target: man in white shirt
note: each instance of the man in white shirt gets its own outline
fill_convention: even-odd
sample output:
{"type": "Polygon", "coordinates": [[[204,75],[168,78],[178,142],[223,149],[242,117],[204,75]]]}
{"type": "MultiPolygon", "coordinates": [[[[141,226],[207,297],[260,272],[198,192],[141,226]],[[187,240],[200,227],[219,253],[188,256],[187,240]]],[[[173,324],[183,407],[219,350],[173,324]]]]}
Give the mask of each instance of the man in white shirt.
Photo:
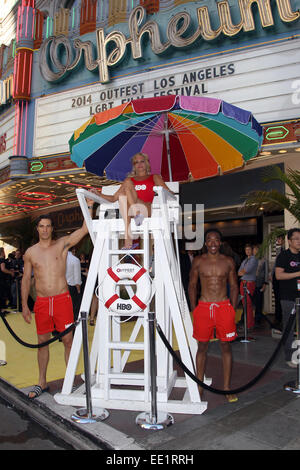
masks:
{"type": "Polygon", "coordinates": [[[82,284],[81,275],[81,267],[79,258],[73,255],[71,251],[68,251],[66,263],[66,278],[70,294],[72,299],[74,316],[74,321],[76,321],[78,317],[80,305],[81,293],[81,282],[82,284]]]}

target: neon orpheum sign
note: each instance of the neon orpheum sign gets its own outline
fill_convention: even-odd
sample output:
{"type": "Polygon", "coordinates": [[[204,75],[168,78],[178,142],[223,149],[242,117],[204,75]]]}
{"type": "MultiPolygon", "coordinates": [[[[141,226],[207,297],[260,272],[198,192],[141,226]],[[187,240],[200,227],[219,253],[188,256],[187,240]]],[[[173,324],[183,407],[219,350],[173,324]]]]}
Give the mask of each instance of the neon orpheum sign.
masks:
{"type": "MultiPolygon", "coordinates": [[[[251,7],[253,3],[257,4],[262,28],[274,26],[274,20],[271,7],[270,0],[238,0],[241,20],[237,25],[233,23],[228,0],[224,0],[217,3],[217,7],[220,26],[214,30],[211,25],[209,10],[207,6],[197,8],[197,19],[198,25],[196,31],[191,35],[187,37],[192,20],[190,14],[185,11],[175,14],[169,21],[166,28],[167,41],[163,43],[160,36],[159,26],[153,19],[142,24],[145,16],[145,11],[143,7],[139,6],[134,9],[129,18],[128,25],[130,36],[126,37],[122,31],[113,31],[106,35],[104,29],[100,28],[96,30],[97,52],[97,58],[93,59],[93,43],[89,41],[82,41],[77,38],[73,41],[73,48],[70,40],[65,36],[51,37],[44,41],[40,51],[40,71],[45,80],[53,82],[61,79],[80,64],[83,55],[86,68],[90,71],[99,69],[99,82],[104,83],[109,81],[109,67],[115,66],[124,58],[127,46],[131,48],[132,59],[141,59],[143,55],[142,48],[142,40],[144,35],[148,36],[152,50],[155,54],[160,55],[171,47],[180,48],[185,48],[191,45],[201,36],[203,40],[210,41],[215,39],[222,33],[230,38],[242,31],[247,32],[255,30],[255,24],[251,7]],[[64,50],[64,60],[61,59],[61,50],[64,50]]],[[[293,12],[290,0],[276,0],[277,9],[281,20],[288,23],[299,19],[300,15],[299,11],[293,12]]]]}

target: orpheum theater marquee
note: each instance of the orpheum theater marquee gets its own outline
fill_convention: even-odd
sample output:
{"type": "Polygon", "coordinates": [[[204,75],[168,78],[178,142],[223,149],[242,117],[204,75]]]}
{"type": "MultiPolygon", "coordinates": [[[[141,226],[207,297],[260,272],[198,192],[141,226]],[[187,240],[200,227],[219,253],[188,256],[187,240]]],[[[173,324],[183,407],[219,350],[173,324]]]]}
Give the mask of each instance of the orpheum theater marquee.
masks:
{"type": "MultiPolygon", "coordinates": [[[[77,68],[83,55],[86,68],[91,71],[99,69],[99,82],[104,83],[109,82],[109,68],[114,66],[121,62],[128,51],[128,45],[134,60],[143,58],[142,40],[145,35],[149,35],[152,51],[158,55],[166,53],[171,47],[180,48],[186,48],[192,45],[200,38],[206,41],[212,41],[219,37],[222,33],[226,36],[233,37],[242,32],[248,32],[256,30],[251,7],[254,2],[247,0],[238,0],[241,21],[235,25],[232,19],[228,0],[217,2],[217,7],[219,19],[219,25],[218,29],[213,29],[210,18],[209,9],[206,5],[196,10],[197,28],[195,32],[190,35],[188,32],[193,22],[190,14],[185,11],[175,14],[168,22],[166,30],[167,41],[163,42],[161,38],[159,26],[154,20],[148,21],[144,24],[145,10],[140,6],[135,8],[131,14],[128,22],[129,34],[128,38],[122,31],[114,31],[106,35],[104,29],[99,27],[96,32],[98,58],[93,59],[93,45],[91,41],[82,41],[78,38],[73,41],[73,48],[70,40],[66,36],[51,37],[45,41],[41,49],[40,58],[40,69],[43,76],[47,81],[55,81],[62,78],[69,72],[77,68]],[[60,62],[59,53],[62,46],[65,50],[66,63],[60,62]],[[53,72],[48,62],[57,67],[59,71],[53,72]],[[112,49],[110,53],[106,52],[109,45],[112,49]],[[50,45],[50,54],[46,53],[50,45]],[[73,52],[75,50],[75,58],[73,59],[73,52]]],[[[289,0],[276,0],[276,5],[281,21],[289,23],[298,20],[300,15],[299,11],[293,11],[289,0]]],[[[274,20],[271,7],[270,0],[257,1],[262,28],[268,28],[274,26],[274,20]]]]}
{"type": "Polygon", "coordinates": [[[167,12],[163,10],[157,15],[148,15],[141,5],[133,9],[127,22],[107,33],[103,27],[79,39],[76,35],[51,36],[41,44],[37,65],[40,81],[33,79],[33,89],[36,95],[34,146],[34,155],[39,156],[68,152],[68,136],[93,114],[110,108],[131,99],[169,94],[217,97],[253,112],[260,123],[298,118],[299,114],[291,96],[297,92],[297,80],[300,76],[300,61],[299,56],[300,34],[296,34],[300,16],[300,0],[226,0],[200,7],[198,2],[185,3],[183,12],[182,5],[167,12]]]}

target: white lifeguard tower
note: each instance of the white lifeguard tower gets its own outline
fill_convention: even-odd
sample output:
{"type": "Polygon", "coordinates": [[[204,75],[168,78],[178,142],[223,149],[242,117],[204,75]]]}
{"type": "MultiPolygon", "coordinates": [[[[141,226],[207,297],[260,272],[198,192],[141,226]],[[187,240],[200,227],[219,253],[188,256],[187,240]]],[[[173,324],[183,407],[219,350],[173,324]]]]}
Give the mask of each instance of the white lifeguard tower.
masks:
{"type": "MultiPolygon", "coordinates": [[[[177,196],[173,195],[161,187],[153,188],[157,194],[153,200],[151,217],[145,218],[139,227],[131,220],[131,229],[133,236],[138,236],[142,241],[142,248],[129,251],[119,250],[119,239],[124,236],[124,222],[120,217],[107,218],[107,214],[118,210],[118,202],[110,203],[99,196],[82,189],[77,189],[77,195],[94,247],[80,310],[82,312],[89,312],[94,291],[99,299],[98,313],[90,355],[91,385],[91,398],[93,407],[151,412],[151,393],[148,313],[151,305],[155,312],[156,320],[171,345],[175,334],[182,362],[186,365],[189,370],[195,373],[194,360],[197,350],[197,343],[192,336],[192,323],[181,281],[178,246],[177,226],[180,218],[178,194],[178,182],[166,184],[177,196]],[[134,263],[138,254],[138,261],[147,271],[148,277],[152,242],[154,249],[154,275],[151,281],[151,297],[146,308],[134,313],[135,320],[129,323],[133,325],[129,340],[122,339],[122,319],[133,315],[123,310],[119,313],[106,308],[101,287],[109,269],[129,259],[134,263]],[[132,351],[143,351],[143,370],[139,372],[128,370],[128,359],[132,351]],[[100,204],[98,219],[91,219],[86,202],[86,196],[100,204]]],[[[187,375],[179,378],[174,367],[172,358],[157,333],[156,337],[157,385],[156,396],[158,412],[169,413],[202,414],[207,408],[207,402],[201,401],[197,384],[187,375]],[[176,395],[175,399],[171,396],[173,389],[181,389],[176,395]]],[[[62,391],[54,396],[58,404],[84,407],[86,400],[84,385],[72,393],[72,388],[82,344],[82,329],[77,326],[75,333],[62,391]]],[[[116,284],[116,289],[123,285],[131,299],[134,294],[135,281],[123,279],[116,284]]],[[[103,187],[103,194],[113,194],[120,186],[103,187]]],[[[210,379],[205,379],[206,384],[210,384],[210,379]]]]}

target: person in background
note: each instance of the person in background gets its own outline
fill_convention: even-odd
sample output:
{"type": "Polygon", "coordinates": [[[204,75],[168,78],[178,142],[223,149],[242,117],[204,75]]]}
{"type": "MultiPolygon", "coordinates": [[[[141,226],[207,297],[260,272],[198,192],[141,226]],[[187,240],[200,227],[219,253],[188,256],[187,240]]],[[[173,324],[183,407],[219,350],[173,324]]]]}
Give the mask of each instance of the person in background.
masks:
{"type": "MultiPolygon", "coordinates": [[[[220,248],[220,252],[225,255],[228,256],[229,256],[234,260],[236,272],[237,274],[241,261],[239,255],[233,251],[233,250],[227,241],[223,241],[221,246],[220,248]]],[[[230,287],[228,282],[227,284],[227,292],[229,299],[230,297],[230,287]]]]}
{"type": "Polygon", "coordinates": [[[236,271],[238,271],[238,269],[241,263],[241,259],[239,255],[234,251],[233,250],[227,241],[223,241],[220,251],[222,253],[233,258],[236,267],[236,271]]]}
{"type": "Polygon", "coordinates": [[[7,266],[5,255],[5,251],[3,247],[1,247],[0,250],[0,306],[1,310],[5,308],[6,307],[7,299],[8,301],[10,297],[10,293],[8,290],[10,287],[10,282],[8,285],[7,279],[11,280],[14,276],[14,274],[13,270],[8,269],[7,266]]]}
{"type": "MultiPolygon", "coordinates": [[[[296,298],[300,298],[300,228],[293,228],[288,231],[287,236],[289,246],[288,250],[284,250],[277,256],[275,268],[275,274],[276,278],[279,282],[279,286],[282,311],[283,328],[285,329],[289,320],[291,312],[295,305],[296,298]]],[[[298,368],[297,361],[293,360],[293,350],[292,345],[293,341],[294,327],[292,327],[288,336],[284,344],[284,349],[285,359],[288,366],[294,368],[298,368]]]]}
{"type": "Polygon", "coordinates": [[[68,251],[66,263],[66,278],[73,305],[74,321],[76,321],[78,317],[79,313],[81,294],[81,271],[80,260],[72,253],[73,249],[68,251]]]}
{"type": "Polygon", "coordinates": [[[190,311],[191,309],[188,292],[189,280],[190,273],[192,264],[194,257],[194,251],[192,250],[182,250],[179,257],[180,261],[180,265],[181,273],[182,283],[186,297],[186,298],[188,305],[190,311]]]}
{"type": "Polygon", "coordinates": [[[254,318],[252,299],[254,294],[255,289],[256,273],[258,262],[257,258],[253,254],[253,250],[252,245],[246,243],[245,249],[246,258],[242,262],[237,274],[241,277],[240,282],[240,294],[242,297],[242,301],[244,309],[247,308],[247,328],[252,329],[255,323],[254,318]],[[244,290],[246,287],[246,306],[245,303],[245,296],[244,290]]]}
{"type": "MultiPolygon", "coordinates": [[[[255,289],[253,299],[254,297],[255,311],[255,327],[260,327],[262,322],[264,319],[263,311],[264,297],[264,293],[266,288],[268,284],[268,278],[269,274],[268,261],[263,257],[258,259],[258,263],[256,273],[255,289]]],[[[258,252],[261,245],[253,245],[253,255],[257,257],[258,252]]]]}
{"type": "Polygon", "coordinates": [[[13,258],[11,265],[11,266],[14,271],[14,279],[12,280],[11,287],[12,304],[13,308],[17,308],[20,312],[22,311],[21,306],[21,281],[23,272],[24,264],[21,251],[18,248],[15,252],[14,260],[13,258]]]}
{"type": "Polygon", "coordinates": [[[81,278],[82,282],[81,287],[81,292],[83,293],[86,282],[88,272],[89,264],[88,259],[84,253],[80,253],[79,257],[81,268],[81,278]]]}
{"type": "MultiPolygon", "coordinates": [[[[6,288],[8,300],[8,307],[12,309],[16,309],[16,304],[15,299],[14,299],[12,294],[13,290],[13,286],[14,282],[15,274],[11,277],[12,276],[6,276],[6,288]]],[[[14,267],[13,265],[15,257],[15,251],[11,251],[8,255],[5,261],[5,265],[7,270],[9,271],[13,271],[14,274],[14,267]]]]}
{"type": "Polygon", "coordinates": [[[276,260],[278,256],[285,248],[285,237],[283,236],[279,236],[276,240],[275,248],[276,252],[276,256],[272,272],[271,278],[274,297],[275,307],[275,327],[279,329],[280,331],[282,328],[282,310],[280,298],[280,293],[279,282],[277,278],[276,280],[275,272],[276,260]]]}

